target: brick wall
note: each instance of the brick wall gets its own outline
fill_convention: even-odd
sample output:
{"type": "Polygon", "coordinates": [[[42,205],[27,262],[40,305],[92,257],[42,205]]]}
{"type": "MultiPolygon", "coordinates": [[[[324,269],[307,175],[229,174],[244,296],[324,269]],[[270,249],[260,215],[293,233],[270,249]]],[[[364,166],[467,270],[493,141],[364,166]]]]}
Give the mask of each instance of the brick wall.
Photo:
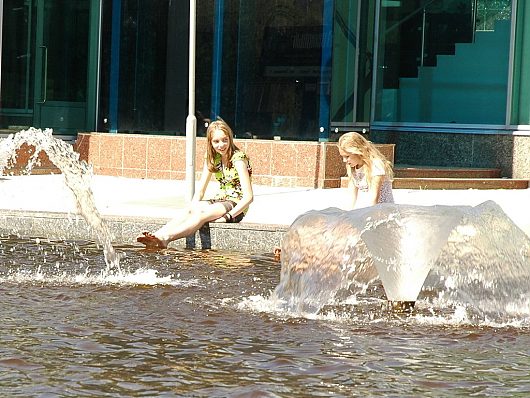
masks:
{"type": "MultiPolygon", "coordinates": [[[[81,159],[93,164],[94,174],[138,178],[161,179],[185,179],[185,156],[186,138],[181,136],[167,136],[99,133],[80,133],[75,144],[81,159]]],[[[323,188],[335,188],[341,186],[341,177],[346,174],[345,166],[338,152],[337,143],[331,142],[293,141],[249,139],[236,140],[236,144],[249,156],[253,170],[253,182],[258,185],[323,188]]],[[[198,173],[202,168],[206,144],[205,137],[197,137],[196,168],[198,173]]],[[[381,144],[377,146],[393,163],[394,155],[394,144],[381,144]]]]}

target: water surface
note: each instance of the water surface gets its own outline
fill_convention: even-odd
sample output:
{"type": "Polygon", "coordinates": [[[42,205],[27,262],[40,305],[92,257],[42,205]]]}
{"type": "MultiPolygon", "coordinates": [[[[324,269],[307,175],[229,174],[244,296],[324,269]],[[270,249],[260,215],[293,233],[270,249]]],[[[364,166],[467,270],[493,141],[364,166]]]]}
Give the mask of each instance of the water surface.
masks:
{"type": "Polygon", "coordinates": [[[70,397],[196,397],[419,396],[527,396],[530,392],[530,332],[528,319],[504,321],[471,318],[464,308],[433,306],[431,300],[419,299],[415,313],[410,316],[391,314],[385,310],[385,296],[381,285],[374,284],[361,296],[351,296],[314,314],[289,314],[269,298],[279,282],[280,264],[269,255],[218,251],[174,250],[163,252],[144,252],[135,247],[115,247],[121,255],[121,273],[109,273],[101,249],[91,242],[51,242],[41,239],[23,239],[5,237],[0,240],[0,300],[3,316],[0,332],[0,389],[5,397],[49,396],[70,397]]]}

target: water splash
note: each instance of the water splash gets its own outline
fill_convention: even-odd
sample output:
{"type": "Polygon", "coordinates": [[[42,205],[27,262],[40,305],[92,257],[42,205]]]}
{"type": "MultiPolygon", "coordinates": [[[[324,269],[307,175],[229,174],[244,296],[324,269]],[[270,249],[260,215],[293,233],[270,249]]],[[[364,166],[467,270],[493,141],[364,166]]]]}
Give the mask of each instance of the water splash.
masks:
{"type": "Polygon", "coordinates": [[[280,282],[272,294],[272,299],[282,303],[288,311],[304,313],[316,313],[325,305],[350,295],[351,290],[361,294],[370,283],[378,278],[377,272],[373,266],[373,260],[365,244],[361,239],[361,226],[362,217],[360,212],[352,212],[348,214],[336,208],[331,208],[323,210],[307,212],[296,219],[286,233],[282,241],[281,268],[280,282]]]}
{"type": "Polygon", "coordinates": [[[282,268],[280,282],[270,297],[283,303],[288,310],[319,312],[325,306],[340,303],[347,295],[371,294],[380,299],[425,300],[433,305],[467,309],[469,319],[494,317],[500,320],[516,317],[530,319],[530,239],[506,215],[496,203],[489,201],[477,206],[423,206],[384,204],[348,212],[333,208],[305,213],[295,220],[285,235],[282,245],[282,268]],[[377,282],[383,281],[384,293],[373,289],[377,282]]]}
{"type": "Polygon", "coordinates": [[[38,283],[42,285],[71,285],[75,286],[90,285],[95,285],[108,286],[112,285],[121,286],[159,286],[192,287],[199,286],[199,281],[195,279],[187,280],[180,279],[172,275],[164,276],[159,276],[157,270],[148,268],[141,268],[134,271],[125,271],[111,275],[103,270],[99,272],[91,272],[87,269],[85,272],[77,273],[57,272],[57,270],[46,270],[38,266],[35,270],[16,270],[5,273],[0,273],[0,284],[10,283],[23,284],[23,283],[32,284],[38,283]]]}
{"type": "Polygon", "coordinates": [[[416,300],[433,263],[439,255],[442,248],[446,243],[450,233],[461,221],[464,216],[460,208],[445,206],[422,207],[406,205],[385,204],[374,208],[368,208],[368,213],[365,217],[366,222],[362,227],[362,239],[368,247],[375,266],[382,281],[388,299],[392,301],[412,302],[416,300]]]}
{"type": "Polygon", "coordinates": [[[28,175],[38,161],[38,157],[41,151],[45,152],[53,164],[62,172],[66,186],[71,190],[75,197],[77,209],[95,233],[97,241],[102,245],[108,272],[114,271],[120,273],[119,262],[120,258],[112,245],[112,236],[108,227],[97,210],[91,186],[93,171],[90,165],[79,159],[79,154],[73,150],[73,146],[62,140],[54,138],[52,129],[39,130],[33,127],[8,136],[0,142],[0,175],[10,163],[16,163],[17,150],[24,144],[35,147],[35,151],[30,158],[25,170],[28,175]]]}

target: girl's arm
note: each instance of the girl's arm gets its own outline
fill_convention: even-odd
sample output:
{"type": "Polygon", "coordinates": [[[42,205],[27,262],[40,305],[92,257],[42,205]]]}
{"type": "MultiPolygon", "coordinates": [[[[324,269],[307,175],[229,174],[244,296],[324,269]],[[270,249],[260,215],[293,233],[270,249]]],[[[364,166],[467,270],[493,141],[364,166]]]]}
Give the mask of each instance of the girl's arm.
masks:
{"type": "Polygon", "coordinates": [[[385,175],[374,175],[376,176],[372,176],[371,181],[369,186],[369,190],[367,194],[368,202],[369,206],[378,204],[379,199],[382,185],[385,179],[385,175]]]}
{"type": "Polygon", "coordinates": [[[233,163],[238,173],[242,189],[243,195],[242,199],[238,202],[236,206],[229,212],[232,217],[235,217],[245,210],[253,201],[253,191],[250,176],[248,170],[248,164],[247,160],[235,160],[233,163]]]}
{"type": "Polygon", "coordinates": [[[349,184],[352,191],[352,209],[355,209],[356,201],[357,203],[358,192],[358,188],[353,181],[350,181],[349,184]]]}
{"type": "Polygon", "coordinates": [[[203,166],[203,170],[201,176],[198,186],[198,188],[195,193],[193,197],[192,202],[197,202],[201,200],[203,198],[207,188],[209,182],[211,177],[211,173],[208,168],[206,161],[205,161],[203,166]]]}
{"type": "Polygon", "coordinates": [[[358,192],[358,188],[354,181],[353,172],[353,171],[349,165],[347,165],[348,187],[350,190],[351,188],[352,195],[351,200],[352,198],[351,205],[351,209],[355,209],[355,207],[357,200],[358,192]]]}

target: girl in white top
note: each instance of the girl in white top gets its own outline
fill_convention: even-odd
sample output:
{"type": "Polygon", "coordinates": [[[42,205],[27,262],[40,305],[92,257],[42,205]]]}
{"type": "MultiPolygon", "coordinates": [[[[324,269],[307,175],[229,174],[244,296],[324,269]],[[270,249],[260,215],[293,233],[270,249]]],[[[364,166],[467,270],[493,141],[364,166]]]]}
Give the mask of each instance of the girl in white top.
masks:
{"type": "Polygon", "coordinates": [[[343,134],[339,139],[339,152],[347,166],[347,170],[349,179],[349,187],[352,188],[352,208],[358,208],[363,206],[371,206],[380,203],[394,203],[392,191],[392,186],[393,172],[391,164],[372,143],[356,132],[351,132],[343,134]],[[363,200],[358,200],[359,196],[364,196],[363,200]]]}

